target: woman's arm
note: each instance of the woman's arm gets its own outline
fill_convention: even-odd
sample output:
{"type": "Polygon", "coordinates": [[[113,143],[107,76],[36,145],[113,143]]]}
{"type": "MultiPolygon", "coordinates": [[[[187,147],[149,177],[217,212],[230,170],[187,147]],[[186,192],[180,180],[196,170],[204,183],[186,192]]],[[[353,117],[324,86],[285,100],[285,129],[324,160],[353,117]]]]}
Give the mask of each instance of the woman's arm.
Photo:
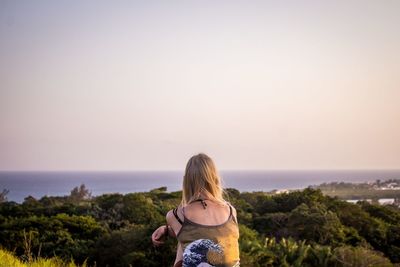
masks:
{"type": "Polygon", "coordinates": [[[177,251],[176,258],[174,263],[174,267],[177,266],[182,266],[182,264],[178,265],[176,264],[183,260],[183,251],[182,246],[180,242],[179,241],[177,247],[177,251]]]}
{"type": "MultiPolygon", "coordinates": [[[[173,210],[171,210],[167,213],[166,218],[167,224],[169,225],[171,230],[172,230],[172,236],[176,237],[176,236],[179,232],[182,226],[178,221],[174,214],[173,215],[173,210]]],[[[178,216],[183,222],[183,218],[181,212],[180,207],[178,207],[178,216]]]]}
{"type": "Polygon", "coordinates": [[[155,246],[159,246],[163,244],[166,237],[169,236],[176,237],[176,235],[180,230],[181,226],[180,224],[175,217],[172,210],[171,210],[167,213],[166,218],[167,224],[162,226],[161,226],[154,231],[151,238],[153,243],[155,246]]]}
{"type": "MultiPolygon", "coordinates": [[[[167,225],[162,225],[154,231],[151,237],[152,241],[155,246],[159,246],[163,244],[164,244],[166,235],[167,227],[167,225]]],[[[169,226],[168,228],[170,228],[169,226]]]]}

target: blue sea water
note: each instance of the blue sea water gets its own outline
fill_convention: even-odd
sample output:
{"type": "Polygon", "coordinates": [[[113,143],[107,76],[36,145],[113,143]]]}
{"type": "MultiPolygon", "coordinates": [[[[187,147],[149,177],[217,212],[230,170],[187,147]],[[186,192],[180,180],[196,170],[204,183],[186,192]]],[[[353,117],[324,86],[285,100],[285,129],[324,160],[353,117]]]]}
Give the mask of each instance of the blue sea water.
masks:
{"type": "MultiPolygon", "coordinates": [[[[23,202],[24,198],[30,195],[36,198],[39,198],[45,195],[54,196],[59,196],[68,195],[74,187],[84,183],[94,196],[106,193],[123,193],[147,191],[162,186],[167,186],[168,191],[176,191],[181,189],[183,171],[120,171],[122,172],[81,171],[55,172],[51,171],[41,172],[37,171],[33,172],[8,172],[2,171],[0,174],[0,191],[7,188],[10,192],[7,196],[9,201],[23,202]]],[[[400,179],[400,170],[286,170],[269,170],[267,171],[220,171],[223,181],[224,187],[230,187],[235,188],[242,192],[245,191],[270,191],[276,189],[300,189],[312,185],[320,184],[326,182],[340,181],[357,183],[370,181],[392,179],[400,179]]]]}

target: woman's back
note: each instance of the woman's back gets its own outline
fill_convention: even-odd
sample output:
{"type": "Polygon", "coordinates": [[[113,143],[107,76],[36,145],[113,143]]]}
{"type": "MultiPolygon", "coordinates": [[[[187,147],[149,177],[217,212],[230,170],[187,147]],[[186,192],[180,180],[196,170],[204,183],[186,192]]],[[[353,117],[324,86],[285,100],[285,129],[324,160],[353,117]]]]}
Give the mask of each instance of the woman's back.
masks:
{"type": "Polygon", "coordinates": [[[183,252],[183,267],[189,267],[202,265],[205,266],[239,266],[239,253],[238,242],[239,234],[238,225],[231,206],[227,204],[223,205],[207,200],[202,201],[200,200],[190,204],[176,212],[176,218],[181,222],[181,227],[177,232],[177,238],[182,246],[183,252]]]}
{"type": "Polygon", "coordinates": [[[184,216],[191,221],[199,224],[210,225],[217,225],[225,222],[230,214],[230,208],[228,204],[222,205],[213,201],[205,200],[202,205],[201,199],[192,203],[184,208],[184,216]]]}

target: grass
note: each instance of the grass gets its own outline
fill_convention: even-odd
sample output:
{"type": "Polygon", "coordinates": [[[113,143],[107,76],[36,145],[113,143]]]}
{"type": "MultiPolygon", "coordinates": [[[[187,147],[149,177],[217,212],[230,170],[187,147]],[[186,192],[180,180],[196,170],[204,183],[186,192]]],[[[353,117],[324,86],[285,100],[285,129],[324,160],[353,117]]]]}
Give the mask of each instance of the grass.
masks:
{"type": "Polygon", "coordinates": [[[88,267],[86,263],[80,266],[76,264],[72,261],[67,263],[56,257],[47,259],[45,258],[40,258],[32,259],[32,260],[28,262],[24,262],[10,252],[2,249],[0,249],[0,267],[88,267]]]}

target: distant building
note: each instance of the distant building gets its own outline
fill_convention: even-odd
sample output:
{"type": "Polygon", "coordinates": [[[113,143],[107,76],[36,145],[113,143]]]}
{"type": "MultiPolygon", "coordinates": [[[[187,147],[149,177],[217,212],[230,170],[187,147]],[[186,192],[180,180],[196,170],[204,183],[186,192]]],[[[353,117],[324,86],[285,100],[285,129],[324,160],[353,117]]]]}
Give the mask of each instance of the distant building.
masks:
{"type": "Polygon", "coordinates": [[[369,203],[372,203],[372,199],[352,199],[350,200],[346,200],[346,202],[355,204],[359,201],[365,201],[369,203]]]}
{"type": "Polygon", "coordinates": [[[384,205],[390,205],[395,203],[395,199],[393,198],[383,198],[378,200],[379,204],[384,205]]]}
{"type": "Polygon", "coordinates": [[[288,193],[291,192],[287,189],[280,189],[282,190],[277,190],[273,193],[278,194],[288,193]]]}
{"type": "MultiPolygon", "coordinates": [[[[393,198],[382,198],[377,200],[380,205],[391,205],[396,203],[395,199],[393,198]]],[[[346,202],[355,204],[359,201],[365,201],[369,203],[373,203],[373,200],[371,199],[349,199],[351,200],[346,200],[346,202]]]]}

